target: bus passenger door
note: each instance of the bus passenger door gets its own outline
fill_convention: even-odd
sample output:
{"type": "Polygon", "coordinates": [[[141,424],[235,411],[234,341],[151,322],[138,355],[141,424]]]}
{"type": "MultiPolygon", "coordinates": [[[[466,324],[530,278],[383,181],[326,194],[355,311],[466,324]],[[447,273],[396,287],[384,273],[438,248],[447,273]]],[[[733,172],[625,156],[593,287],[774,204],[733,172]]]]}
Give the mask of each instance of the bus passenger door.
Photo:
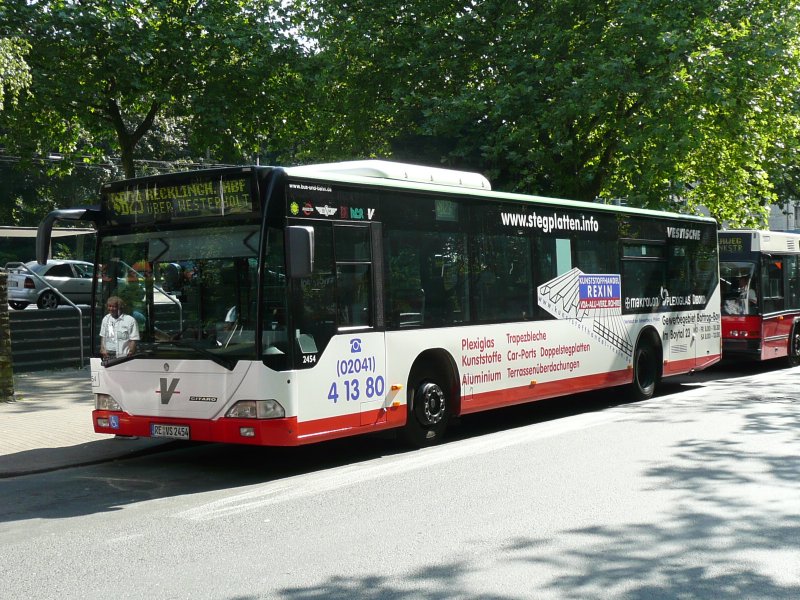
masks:
{"type": "Polygon", "coordinates": [[[318,222],[311,222],[315,232],[313,273],[299,282],[293,306],[297,313],[293,335],[297,339],[301,361],[295,367],[302,369],[313,369],[314,376],[301,378],[299,393],[301,398],[324,398],[322,402],[304,402],[301,411],[301,421],[337,419],[338,426],[347,428],[372,425],[386,421],[384,402],[386,396],[384,311],[382,302],[383,276],[380,224],[361,221],[318,222]]]}
{"type": "Polygon", "coordinates": [[[384,403],[386,397],[384,311],[382,299],[383,281],[381,223],[347,222],[334,224],[333,228],[336,292],[336,317],[338,337],[347,340],[343,347],[339,345],[338,377],[342,380],[342,389],[349,393],[351,400],[358,400],[360,416],[359,424],[363,426],[386,422],[384,403]]]}

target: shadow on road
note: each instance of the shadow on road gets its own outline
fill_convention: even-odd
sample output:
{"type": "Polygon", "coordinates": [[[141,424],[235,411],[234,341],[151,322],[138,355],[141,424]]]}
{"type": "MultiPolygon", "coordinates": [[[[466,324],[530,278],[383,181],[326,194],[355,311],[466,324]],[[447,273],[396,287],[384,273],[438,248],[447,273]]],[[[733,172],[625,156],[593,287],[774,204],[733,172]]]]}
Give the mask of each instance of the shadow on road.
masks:
{"type": "MultiPolygon", "coordinates": [[[[0,481],[0,522],[30,519],[56,519],[116,510],[128,504],[154,499],[255,485],[408,452],[396,439],[392,431],[293,448],[266,448],[205,443],[177,442],[164,446],[164,451],[109,463],[0,481]]],[[[613,388],[511,407],[463,417],[452,424],[445,442],[449,444],[481,436],[627,404],[619,389],[613,388]]],[[[692,389],[705,381],[722,387],[728,379],[777,371],[773,365],[750,365],[744,370],[723,365],[708,373],[664,380],[659,397],[665,397],[692,389]]],[[[658,406],[657,401],[641,411],[643,418],[653,418],[658,406]]],[[[764,427],[753,414],[752,427],[764,427]]],[[[725,410],[717,404],[714,410],[725,410]]]]}

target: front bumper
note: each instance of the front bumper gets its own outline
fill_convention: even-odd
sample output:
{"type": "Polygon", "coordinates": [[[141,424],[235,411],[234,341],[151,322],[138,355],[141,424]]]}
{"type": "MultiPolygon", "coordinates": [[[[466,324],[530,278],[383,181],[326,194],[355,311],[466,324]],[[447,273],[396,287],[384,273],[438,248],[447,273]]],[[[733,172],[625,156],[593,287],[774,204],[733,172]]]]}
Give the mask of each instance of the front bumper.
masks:
{"type": "Polygon", "coordinates": [[[277,419],[245,419],[223,418],[215,420],[180,419],[149,416],[135,416],[120,411],[94,410],[92,414],[95,433],[144,437],[152,437],[151,424],[189,427],[189,441],[197,441],[269,446],[294,446],[300,444],[296,417],[277,419]],[[105,427],[99,423],[109,423],[105,427]]]}

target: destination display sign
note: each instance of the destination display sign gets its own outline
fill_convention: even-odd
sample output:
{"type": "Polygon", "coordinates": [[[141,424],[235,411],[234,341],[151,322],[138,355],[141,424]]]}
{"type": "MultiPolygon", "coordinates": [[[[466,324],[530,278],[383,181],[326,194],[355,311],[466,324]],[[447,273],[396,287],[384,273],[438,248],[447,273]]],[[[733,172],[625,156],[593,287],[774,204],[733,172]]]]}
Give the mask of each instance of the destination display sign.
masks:
{"type": "Polygon", "coordinates": [[[751,237],[749,233],[738,233],[720,232],[718,239],[719,250],[721,254],[730,255],[738,255],[745,256],[752,251],[751,241],[751,237]]]}
{"type": "Polygon", "coordinates": [[[212,180],[202,179],[166,185],[162,182],[151,182],[132,185],[123,189],[106,191],[104,195],[104,205],[108,221],[113,224],[138,224],[157,223],[202,218],[222,217],[245,214],[254,212],[253,199],[250,190],[251,175],[247,173],[242,175],[228,176],[212,180]]]}

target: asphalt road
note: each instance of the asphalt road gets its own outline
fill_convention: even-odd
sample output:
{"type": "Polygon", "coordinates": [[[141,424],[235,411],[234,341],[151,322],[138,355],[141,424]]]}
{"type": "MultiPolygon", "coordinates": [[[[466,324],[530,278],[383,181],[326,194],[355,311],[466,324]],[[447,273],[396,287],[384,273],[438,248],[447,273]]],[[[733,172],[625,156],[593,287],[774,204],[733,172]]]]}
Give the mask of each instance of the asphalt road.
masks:
{"type": "Polygon", "coordinates": [[[174,445],[169,451],[125,461],[0,481],[0,551],[3,557],[3,596],[11,598],[278,598],[282,599],[427,598],[800,598],[800,402],[797,397],[800,370],[736,366],[669,381],[659,396],[649,401],[619,405],[617,392],[594,393],[468,417],[459,422],[444,445],[420,451],[402,451],[390,436],[366,437],[295,449],[252,448],[206,444],[174,445]]]}

